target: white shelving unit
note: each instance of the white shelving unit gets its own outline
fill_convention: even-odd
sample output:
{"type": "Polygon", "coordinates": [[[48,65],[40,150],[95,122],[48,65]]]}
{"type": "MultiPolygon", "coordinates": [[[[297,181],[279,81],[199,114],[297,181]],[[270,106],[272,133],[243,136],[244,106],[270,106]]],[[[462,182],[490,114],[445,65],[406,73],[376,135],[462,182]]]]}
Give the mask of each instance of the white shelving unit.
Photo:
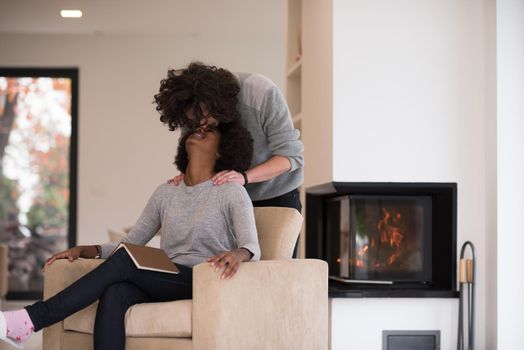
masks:
{"type": "Polygon", "coordinates": [[[302,94],[302,0],[288,0],[287,5],[287,27],[286,72],[286,96],[289,107],[292,114],[294,124],[297,129],[301,130],[302,94]]]}
{"type": "MultiPolygon", "coordinates": [[[[304,182],[300,189],[302,203],[305,207],[305,188],[333,181],[332,143],[333,137],[333,39],[333,0],[287,0],[287,8],[286,17],[287,21],[286,46],[285,89],[286,98],[292,115],[295,128],[300,131],[305,150],[304,182]]],[[[305,257],[305,228],[303,228],[299,243],[300,251],[299,257],[305,257]]]]}
{"type": "MultiPolygon", "coordinates": [[[[286,83],[285,85],[286,97],[292,116],[294,127],[301,132],[301,137],[303,141],[302,132],[303,132],[302,93],[302,0],[287,0],[287,24],[286,57],[286,83]]],[[[303,228],[299,238],[298,252],[298,256],[302,258],[305,256],[305,239],[304,230],[303,228]]],[[[301,200],[304,207],[305,202],[305,195],[304,186],[301,186],[300,190],[301,200]]]]}

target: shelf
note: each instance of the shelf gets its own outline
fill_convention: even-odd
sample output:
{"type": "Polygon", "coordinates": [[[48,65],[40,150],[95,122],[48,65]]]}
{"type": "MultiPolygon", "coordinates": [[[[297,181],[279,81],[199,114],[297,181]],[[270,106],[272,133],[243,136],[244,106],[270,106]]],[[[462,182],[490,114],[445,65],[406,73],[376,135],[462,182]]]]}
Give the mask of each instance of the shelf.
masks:
{"type": "Polygon", "coordinates": [[[301,76],[301,72],[302,60],[301,58],[293,64],[288,70],[286,75],[288,79],[290,79],[297,78],[301,76]]]}

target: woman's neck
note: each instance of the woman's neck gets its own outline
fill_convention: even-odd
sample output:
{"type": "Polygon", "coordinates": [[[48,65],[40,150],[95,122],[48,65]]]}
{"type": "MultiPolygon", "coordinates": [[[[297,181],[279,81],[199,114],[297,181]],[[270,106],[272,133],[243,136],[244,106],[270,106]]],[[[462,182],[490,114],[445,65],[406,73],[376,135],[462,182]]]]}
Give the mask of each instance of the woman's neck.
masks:
{"type": "Polygon", "coordinates": [[[190,186],[194,186],[204,182],[212,178],[215,174],[214,169],[214,164],[213,167],[201,165],[194,165],[191,161],[186,170],[184,178],[186,185],[190,186]]]}

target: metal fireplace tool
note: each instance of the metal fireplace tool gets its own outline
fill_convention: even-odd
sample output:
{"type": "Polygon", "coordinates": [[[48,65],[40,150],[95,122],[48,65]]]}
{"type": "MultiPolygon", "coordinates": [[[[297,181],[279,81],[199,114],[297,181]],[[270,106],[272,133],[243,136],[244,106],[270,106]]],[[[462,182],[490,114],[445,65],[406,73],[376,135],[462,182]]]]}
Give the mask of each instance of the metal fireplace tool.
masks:
{"type": "Polygon", "coordinates": [[[458,331],[457,350],[465,350],[464,343],[464,301],[466,298],[467,308],[467,325],[468,345],[467,350],[474,350],[475,328],[474,330],[475,312],[475,276],[476,272],[475,263],[475,249],[473,243],[467,240],[462,246],[460,255],[459,282],[460,287],[459,288],[460,295],[459,304],[458,331]],[[469,245],[471,252],[471,259],[464,259],[465,251],[469,245]]]}

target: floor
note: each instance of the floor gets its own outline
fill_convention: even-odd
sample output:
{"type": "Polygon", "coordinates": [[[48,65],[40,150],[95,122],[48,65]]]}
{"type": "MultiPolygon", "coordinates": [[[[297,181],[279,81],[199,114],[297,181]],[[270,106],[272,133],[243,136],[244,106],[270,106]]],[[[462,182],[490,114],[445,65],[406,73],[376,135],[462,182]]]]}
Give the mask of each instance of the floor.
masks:
{"type": "MultiPolygon", "coordinates": [[[[25,343],[24,350],[42,350],[42,332],[40,331],[32,336],[29,340],[25,343]]],[[[34,303],[31,301],[15,301],[2,301],[2,311],[19,309],[29,304],[34,303]]],[[[0,340],[0,350],[11,350],[15,348],[0,340]]]]}

